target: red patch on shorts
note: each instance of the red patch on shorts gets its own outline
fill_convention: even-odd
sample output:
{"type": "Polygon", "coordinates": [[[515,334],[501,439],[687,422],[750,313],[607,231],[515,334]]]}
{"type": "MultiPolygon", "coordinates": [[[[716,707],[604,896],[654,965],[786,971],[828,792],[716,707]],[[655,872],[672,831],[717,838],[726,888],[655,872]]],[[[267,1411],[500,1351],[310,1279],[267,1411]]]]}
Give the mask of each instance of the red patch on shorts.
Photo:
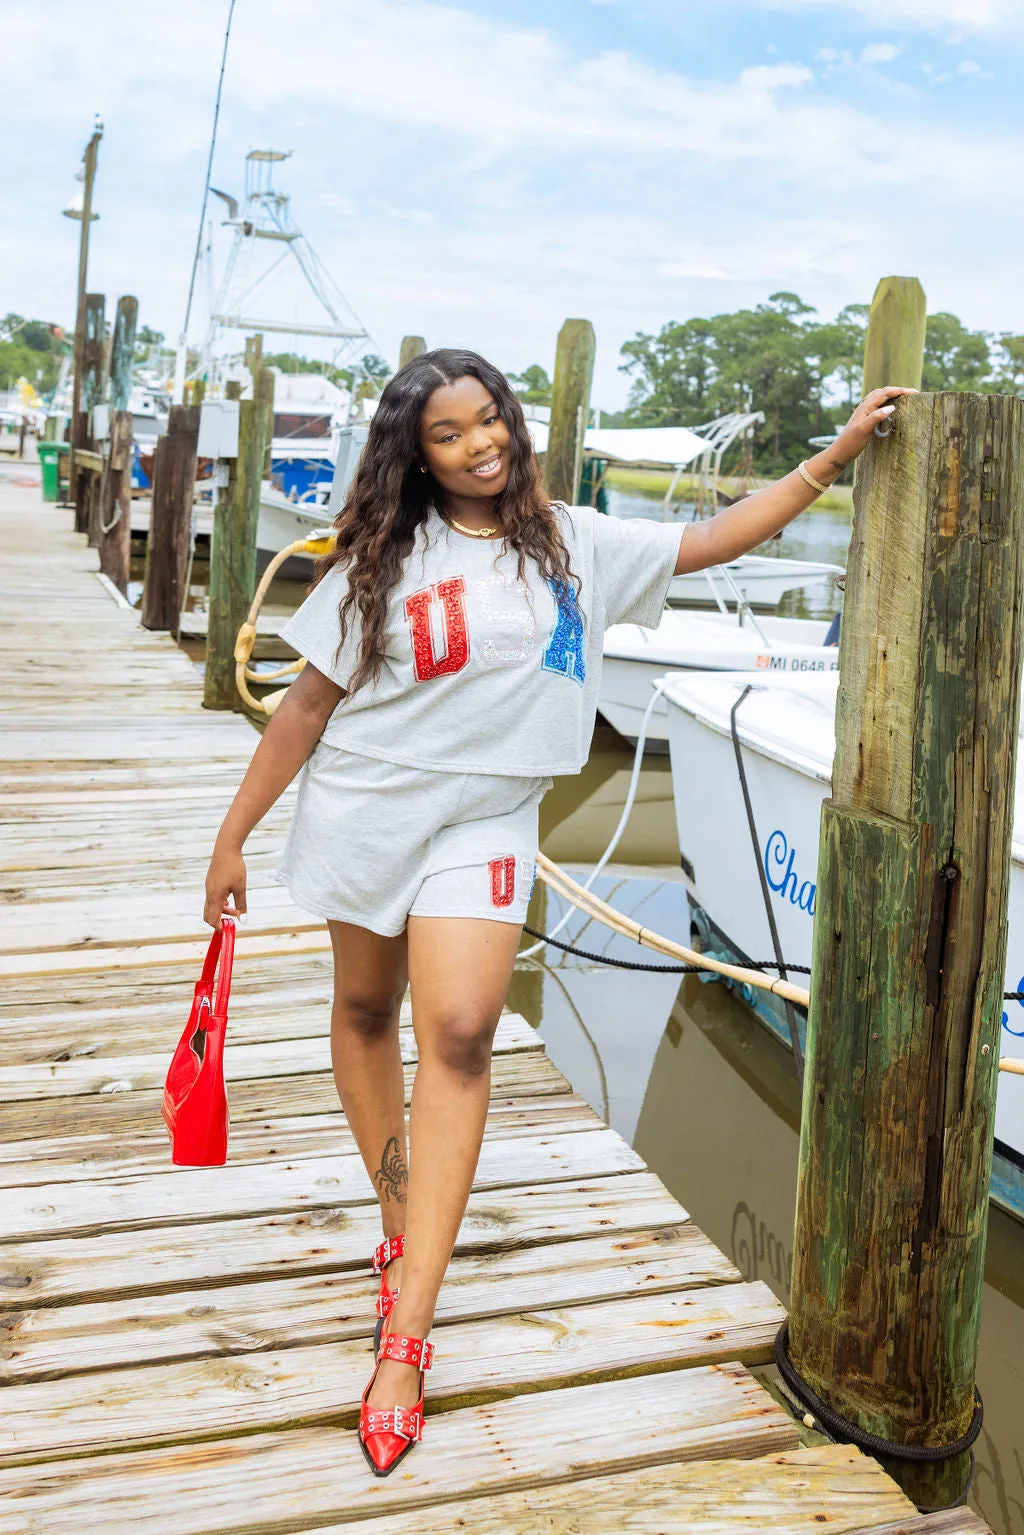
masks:
{"type": "Polygon", "coordinates": [[[494,907],[501,908],[511,905],[515,897],[516,858],[511,856],[489,860],[491,891],[491,902],[494,907]]]}

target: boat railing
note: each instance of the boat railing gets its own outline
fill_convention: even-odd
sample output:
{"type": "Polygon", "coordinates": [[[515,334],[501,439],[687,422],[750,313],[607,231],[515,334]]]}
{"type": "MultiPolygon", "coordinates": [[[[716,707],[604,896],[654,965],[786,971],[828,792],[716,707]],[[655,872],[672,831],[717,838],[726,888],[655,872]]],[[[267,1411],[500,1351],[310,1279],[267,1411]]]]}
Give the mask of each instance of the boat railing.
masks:
{"type": "Polygon", "coordinates": [[[704,569],[703,573],[718,607],[723,614],[729,615],[728,606],[721,596],[715,583],[718,576],[722,579],[736,603],[736,615],[739,626],[743,627],[744,615],[748,616],[753,627],[768,651],[773,649],[771,642],[765,634],[748,600],[738,587],[728,567],[724,564],[704,569]]]}

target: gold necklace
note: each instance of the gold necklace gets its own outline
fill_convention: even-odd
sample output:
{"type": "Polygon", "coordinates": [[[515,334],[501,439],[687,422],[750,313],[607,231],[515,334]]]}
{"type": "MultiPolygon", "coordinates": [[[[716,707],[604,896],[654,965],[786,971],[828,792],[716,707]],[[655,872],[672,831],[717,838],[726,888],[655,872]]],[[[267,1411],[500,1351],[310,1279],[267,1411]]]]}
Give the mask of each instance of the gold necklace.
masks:
{"type": "Polygon", "coordinates": [[[478,538],[491,538],[500,531],[500,526],[490,526],[477,529],[470,528],[462,524],[449,514],[445,512],[444,516],[447,523],[467,536],[478,538]]]}

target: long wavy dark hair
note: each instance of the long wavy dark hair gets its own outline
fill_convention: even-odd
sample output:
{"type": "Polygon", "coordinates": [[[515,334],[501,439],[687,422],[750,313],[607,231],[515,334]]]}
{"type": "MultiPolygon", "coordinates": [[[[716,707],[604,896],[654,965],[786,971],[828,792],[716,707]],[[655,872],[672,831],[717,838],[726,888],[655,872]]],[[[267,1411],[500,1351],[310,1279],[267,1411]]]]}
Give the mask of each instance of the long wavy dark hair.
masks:
{"type": "Polygon", "coordinates": [[[340,606],[341,644],[356,614],[362,627],[359,654],[348,688],[349,695],[378,677],[385,652],[389,599],[413,547],[416,528],[424,522],[432,505],[441,503],[441,489],[431,474],[421,472],[419,437],[421,415],[434,390],[471,375],[490,392],[509,434],[507,484],[494,506],[504,530],[506,546],[517,550],[519,579],[524,578],[527,559],[534,559],[543,576],[558,589],[580,588],[552,506],[543,491],[539,468],[521,406],[503,374],[481,356],[469,350],[439,349],[418,356],[400,369],[383,390],[347,499],[335,522],[336,547],[316,565],[316,583],[338,564],[346,566],[347,589],[340,606]]]}

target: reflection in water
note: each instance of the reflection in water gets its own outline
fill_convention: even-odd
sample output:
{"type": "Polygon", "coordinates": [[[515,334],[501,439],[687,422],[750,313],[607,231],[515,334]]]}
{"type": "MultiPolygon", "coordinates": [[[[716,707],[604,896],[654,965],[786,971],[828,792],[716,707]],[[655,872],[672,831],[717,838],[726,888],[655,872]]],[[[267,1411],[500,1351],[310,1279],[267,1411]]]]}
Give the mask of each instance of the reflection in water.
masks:
{"type": "MultiPolygon", "coordinates": [[[[762,1279],[786,1303],[790,1284],[800,1099],[791,1056],[726,989],[691,977],[612,971],[549,948],[516,972],[509,1001],[541,1029],[550,1056],[579,1092],[631,1143],[747,1279],[762,1279]]],[[[986,1425],[978,1445],[972,1504],[999,1535],[1024,1534],[1024,1227],[999,1210],[991,1211],[978,1380],[985,1399],[986,1425]]],[[[685,887],[680,877],[668,762],[656,757],[643,767],[637,808],[616,859],[594,887],[606,900],[668,935],[687,942],[690,929],[685,887]]],[[[602,853],[621,812],[632,756],[611,731],[599,731],[590,761],[580,778],[559,781],[542,806],[543,850],[583,876],[602,853]]],[[[561,936],[601,955],[660,963],[660,959],[576,913],[561,936]]],[[[566,908],[538,881],[530,916],[531,926],[550,930],[566,908]]]]}

